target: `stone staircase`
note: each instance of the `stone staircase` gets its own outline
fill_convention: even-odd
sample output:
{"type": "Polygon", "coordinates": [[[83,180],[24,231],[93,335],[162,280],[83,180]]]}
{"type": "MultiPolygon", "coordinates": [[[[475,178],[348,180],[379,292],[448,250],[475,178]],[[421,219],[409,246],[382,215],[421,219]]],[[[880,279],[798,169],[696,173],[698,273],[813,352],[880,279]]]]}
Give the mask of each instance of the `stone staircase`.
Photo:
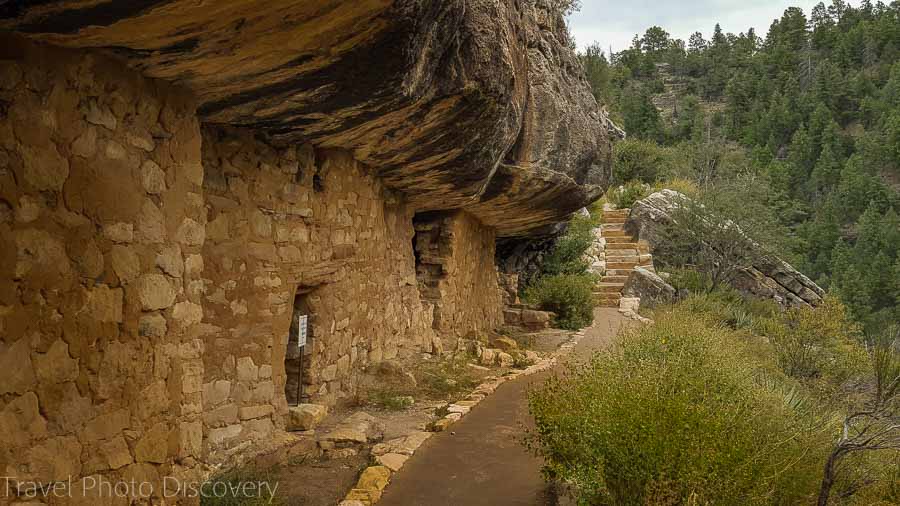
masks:
{"type": "Polygon", "coordinates": [[[640,265],[653,271],[652,258],[649,254],[649,247],[645,244],[640,244],[624,231],[624,224],[630,212],[630,209],[604,210],[601,222],[601,233],[605,243],[606,272],[595,287],[594,294],[595,303],[600,307],[619,307],[622,296],[622,289],[635,267],[640,265]]]}

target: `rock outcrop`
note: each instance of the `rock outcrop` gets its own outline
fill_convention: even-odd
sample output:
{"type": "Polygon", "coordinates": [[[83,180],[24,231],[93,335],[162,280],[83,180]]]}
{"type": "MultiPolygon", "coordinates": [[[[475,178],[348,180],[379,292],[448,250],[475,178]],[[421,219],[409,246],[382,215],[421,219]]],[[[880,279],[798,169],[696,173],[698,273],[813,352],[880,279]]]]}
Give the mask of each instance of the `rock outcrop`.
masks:
{"type": "MultiPolygon", "coordinates": [[[[751,268],[742,270],[731,283],[736,289],[761,297],[770,298],[781,304],[793,306],[804,305],[817,305],[822,302],[824,290],[806,276],[778,257],[760,251],[751,268]]],[[[672,213],[688,197],[676,191],[665,189],[636,202],[633,206],[625,225],[625,231],[641,240],[647,241],[654,250],[665,240],[664,230],[675,223],[672,213]]]]}
{"type": "Polygon", "coordinates": [[[676,290],[658,275],[656,273],[642,267],[636,267],[625,283],[622,293],[623,297],[630,298],[639,298],[642,305],[650,307],[661,304],[669,303],[675,300],[676,294],[676,290]]]}
{"type": "Polygon", "coordinates": [[[315,0],[288,3],[251,0],[208,3],[185,0],[98,3],[66,0],[55,2],[8,2],[0,6],[0,30],[14,31],[38,41],[71,48],[93,48],[113,54],[144,74],[190,90],[197,98],[201,123],[247,127],[276,148],[306,141],[320,148],[349,148],[355,159],[376,170],[389,188],[403,191],[418,210],[464,208],[502,236],[524,235],[560,221],[601,194],[609,178],[609,123],[594,99],[570,48],[563,18],[550,0],[519,1],[315,0]]]}

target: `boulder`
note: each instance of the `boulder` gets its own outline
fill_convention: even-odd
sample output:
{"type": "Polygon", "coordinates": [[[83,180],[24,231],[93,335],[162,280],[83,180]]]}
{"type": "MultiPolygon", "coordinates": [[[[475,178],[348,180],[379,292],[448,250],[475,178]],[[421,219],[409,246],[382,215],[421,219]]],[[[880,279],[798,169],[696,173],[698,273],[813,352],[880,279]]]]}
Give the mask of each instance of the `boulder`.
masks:
{"type": "Polygon", "coordinates": [[[674,301],[676,296],[676,290],[664,280],[654,272],[642,267],[636,267],[628,279],[623,289],[622,293],[624,297],[635,297],[641,299],[641,305],[651,307],[655,305],[668,303],[674,301]]]}
{"type": "Polygon", "coordinates": [[[496,348],[505,351],[515,350],[519,348],[518,343],[513,339],[508,337],[502,336],[504,337],[498,337],[492,340],[491,345],[496,348]]]}
{"type": "MultiPolygon", "coordinates": [[[[109,10],[76,0],[51,2],[15,2],[0,17],[0,29],[38,41],[73,48],[106,49],[146,75],[170,81],[198,97],[197,112],[203,124],[241,126],[280,148],[307,142],[319,147],[351,149],[355,158],[381,175],[388,187],[405,193],[416,210],[464,208],[505,237],[545,231],[602,195],[610,177],[610,121],[595,100],[572,45],[558,1],[552,0],[495,0],[350,2],[338,9],[330,0],[311,0],[286,4],[257,0],[234,1],[214,10],[192,0],[169,0],[162,9],[138,3],[109,10]]],[[[40,189],[60,189],[69,169],[61,155],[36,152],[34,164],[26,162],[26,175],[40,189]]],[[[111,111],[91,100],[87,121],[109,130],[121,129],[111,111]]],[[[140,174],[145,188],[151,195],[165,188],[161,175],[150,166],[140,174]]],[[[128,134],[129,143],[144,151],[156,148],[147,131],[128,134]]],[[[188,228],[175,234],[183,245],[202,244],[202,236],[188,228]]]]}
{"type": "MultiPolygon", "coordinates": [[[[732,282],[733,286],[740,291],[760,297],[770,298],[785,306],[819,305],[825,293],[823,289],[782,259],[761,251],[753,265],[739,273],[732,282]]],[[[676,191],[664,189],[634,203],[625,224],[625,231],[640,241],[646,241],[654,251],[656,259],[665,262],[666,258],[658,250],[665,240],[665,229],[674,223],[673,213],[688,197],[676,191]]]]}
{"type": "Polygon", "coordinates": [[[312,430],[318,426],[327,414],[327,407],[323,405],[311,404],[300,404],[300,405],[289,408],[289,417],[287,430],[292,431],[299,431],[312,430]]]}

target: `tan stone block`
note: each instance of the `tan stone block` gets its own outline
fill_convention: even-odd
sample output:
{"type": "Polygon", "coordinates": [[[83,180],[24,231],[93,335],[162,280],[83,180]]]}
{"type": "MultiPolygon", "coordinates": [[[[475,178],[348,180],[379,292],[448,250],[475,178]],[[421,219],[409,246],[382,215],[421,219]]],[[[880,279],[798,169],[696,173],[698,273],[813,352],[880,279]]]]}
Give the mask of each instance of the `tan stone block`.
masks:
{"type": "Polygon", "coordinates": [[[99,415],[87,423],[80,434],[79,439],[86,442],[113,438],[129,427],[131,423],[129,410],[124,408],[112,412],[99,415]]]}
{"type": "Polygon", "coordinates": [[[26,339],[22,338],[6,348],[0,348],[0,371],[3,371],[3,381],[0,381],[0,395],[10,393],[21,394],[34,388],[36,381],[35,373],[31,358],[31,349],[26,339]]]}
{"type": "Polygon", "coordinates": [[[325,417],[328,411],[327,406],[315,404],[300,404],[300,405],[289,408],[289,412],[287,430],[292,431],[300,431],[311,430],[317,427],[325,417]]]}
{"type": "Polygon", "coordinates": [[[116,244],[110,249],[110,257],[113,270],[122,284],[126,284],[135,279],[139,276],[141,271],[140,260],[138,256],[129,246],[120,245],[116,244]]]}
{"type": "Polygon", "coordinates": [[[38,191],[60,191],[69,175],[69,162],[59,154],[55,144],[51,143],[44,147],[37,148],[27,145],[21,145],[20,150],[24,167],[24,180],[38,191]]]}
{"type": "Polygon", "coordinates": [[[180,447],[179,456],[183,458],[189,456],[199,456],[201,452],[203,433],[203,429],[202,422],[198,420],[190,422],[182,422],[179,426],[179,443],[180,447]]]}
{"type": "Polygon", "coordinates": [[[139,242],[146,243],[155,244],[164,242],[166,238],[165,219],[161,211],[152,200],[146,198],[142,205],[137,222],[136,238],[139,242]]]}
{"type": "Polygon", "coordinates": [[[231,391],[231,382],[227,380],[215,380],[217,381],[207,383],[203,385],[203,400],[204,406],[211,407],[220,404],[229,398],[231,391]]]}
{"type": "Polygon", "coordinates": [[[202,246],[205,240],[205,229],[203,225],[190,218],[185,218],[179,227],[176,233],[176,241],[185,246],[202,246]]]}
{"type": "Polygon", "coordinates": [[[274,383],[271,381],[262,381],[252,390],[251,399],[254,402],[261,403],[270,402],[274,395],[274,383]]]}
{"type": "Polygon", "coordinates": [[[165,276],[158,274],[146,274],[140,277],[138,291],[143,310],[148,311],[168,308],[174,303],[176,294],[173,288],[165,276]]]}
{"type": "Polygon", "coordinates": [[[239,419],[244,420],[253,419],[265,417],[271,415],[273,411],[272,405],[267,404],[263,405],[243,407],[239,409],[239,419]]]}
{"type": "Polygon", "coordinates": [[[71,151],[73,155],[79,156],[85,158],[92,158],[96,152],[97,134],[96,128],[92,126],[88,126],[71,144],[71,151]]]}
{"type": "Polygon", "coordinates": [[[214,243],[225,242],[230,238],[230,220],[229,215],[224,213],[219,215],[214,219],[206,224],[206,238],[214,243]]]}
{"type": "Polygon", "coordinates": [[[132,127],[131,131],[126,132],[126,140],[130,145],[148,152],[152,152],[155,148],[155,143],[152,137],[148,131],[140,127],[132,127]]]}
{"type": "Polygon", "coordinates": [[[75,437],[65,436],[45,440],[30,449],[25,460],[28,471],[28,476],[37,481],[47,482],[56,481],[63,481],[81,474],[81,456],[82,446],[75,437]]]}
{"type": "Polygon", "coordinates": [[[207,441],[213,446],[218,446],[229,440],[237,437],[242,433],[243,428],[240,424],[236,424],[225,427],[212,429],[208,431],[207,441]]]}
{"type": "Polygon", "coordinates": [[[239,410],[236,404],[228,404],[208,411],[203,414],[203,419],[205,424],[210,427],[222,427],[237,423],[239,419],[239,410]]]}
{"type": "Polygon", "coordinates": [[[168,454],[169,429],[166,424],[161,422],[155,425],[143,435],[135,446],[134,453],[136,462],[166,463],[168,454]]]}
{"type": "Polygon", "coordinates": [[[157,195],[162,193],[166,190],[165,173],[155,161],[147,160],[141,165],[141,179],[144,190],[149,194],[157,195]]]}
{"type": "Polygon", "coordinates": [[[103,126],[111,131],[115,131],[117,127],[117,120],[116,118],[108,107],[98,104],[96,100],[91,100],[87,108],[85,116],[85,120],[89,123],[96,125],[103,126]]]}
{"type": "Polygon", "coordinates": [[[104,442],[100,446],[100,451],[103,456],[108,469],[117,469],[133,463],[133,459],[124,437],[120,436],[104,442]]]}
{"type": "Polygon", "coordinates": [[[188,277],[195,277],[200,275],[204,269],[204,261],[202,256],[198,254],[191,254],[186,257],[184,264],[184,274],[188,277]]]}
{"type": "Polygon", "coordinates": [[[138,325],[138,334],[142,337],[151,337],[160,338],[165,336],[167,332],[167,323],[164,317],[158,314],[149,314],[141,316],[138,325]]]}
{"type": "Polygon", "coordinates": [[[29,223],[38,219],[44,207],[41,201],[29,195],[24,195],[20,197],[18,207],[16,211],[16,220],[21,223],[29,223]]]}
{"type": "Polygon", "coordinates": [[[95,241],[91,240],[85,241],[76,241],[69,244],[68,252],[70,257],[74,259],[76,267],[80,275],[92,280],[97,278],[103,273],[104,267],[104,260],[103,255],[95,241]]]}
{"type": "Polygon", "coordinates": [[[131,243],[134,239],[134,234],[133,225],[130,223],[118,222],[105,225],[103,229],[104,236],[116,243],[131,243]]]}
{"type": "Polygon", "coordinates": [[[106,141],[105,154],[106,158],[114,160],[123,160],[127,158],[127,152],[125,148],[120,144],[112,140],[106,141]]]}
{"type": "Polygon", "coordinates": [[[110,288],[106,285],[101,284],[87,291],[87,298],[84,310],[92,318],[97,321],[104,322],[123,322],[123,299],[124,293],[121,288],[110,288]]]}
{"type": "Polygon", "coordinates": [[[272,234],[272,221],[271,217],[265,214],[257,208],[249,212],[249,220],[251,228],[254,234],[261,238],[269,238],[272,234]]]}
{"type": "Polygon", "coordinates": [[[270,436],[274,430],[274,426],[270,418],[258,418],[249,420],[243,422],[245,429],[249,432],[251,437],[255,439],[258,439],[270,436]]]}
{"type": "Polygon", "coordinates": [[[160,268],[167,274],[173,277],[180,278],[184,272],[184,263],[180,247],[177,245],[171,245],[163,248],[156,258],[156,265],[160,268]]]}
{"type": "Polygon", "coordinates": [[[376,462],[380,465],[389,468],[393,472],[398,472],[409,458],[409,456],[396,453],[390,453],[376,457],[376,462]]]}
{"type": "Polygon", "coordinates": [[[15,232],[15,239],[17,255],[15,269],[15,279],[21,279],[30,274],[39,274],[43,276],[54,274],[60,277],[67,277],[71,272],[71,265],[62,243],[44,230],[26,229],[15,232]]]}
{"type": "Polygon", "coordinates": [[[38,397],[32,392],[28,392],[21,396],[16,397],[7,404],[0,413],[0,434],[7,449],[18,448],[31,446],[33,440],[41,439],[47,436],[47,422],[41,415],[39,411],[38,397]]]}
{"type": "Polygon", "coordinates": [[[239,381],[256,381],[258,378],[258,366],[255,365],[251,357],[241,357],[237,359],[237,372],[236,376],[239,381]]]}
{"type": "Polygon", "coordinates": [[[157,414],[167,412],[170,402],[168,389],[165,381],[161,380],[157,380],[152,383],[141,390],[139,397],[140,401],[136,405],[134,410],[137,417],[142,420],[146,420],[157,414]]]}
{"type": "Polygon", "coordinates": [[[35,354],[34,359],[34,366],[37,377],[40,381],[48,383],[60,383],[68,381],[74,381],[78,376],[78,361],[70,357],[68,350],[68,346],[63,340],[57,340],[50,347],[47,353],[43,354],[35,354]]]}

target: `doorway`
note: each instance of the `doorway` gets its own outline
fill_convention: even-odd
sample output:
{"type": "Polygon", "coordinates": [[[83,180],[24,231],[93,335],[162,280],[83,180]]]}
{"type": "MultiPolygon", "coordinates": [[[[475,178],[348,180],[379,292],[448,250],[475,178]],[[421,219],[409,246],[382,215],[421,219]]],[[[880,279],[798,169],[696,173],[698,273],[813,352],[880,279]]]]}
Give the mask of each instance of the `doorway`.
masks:
{"type": "Polygon", "coordinates": [[[298,289],[294,299],[292,318],[286,345],[285,360],[285,371],[286,375],[285,388],[285,397],[289,406],[295,406],[309,401],[309,392],[304,387],[310,383],[309,367],[312,336],[312,324],[313,316],[309,303],[309,292],[303,292],[298,289]]]}

